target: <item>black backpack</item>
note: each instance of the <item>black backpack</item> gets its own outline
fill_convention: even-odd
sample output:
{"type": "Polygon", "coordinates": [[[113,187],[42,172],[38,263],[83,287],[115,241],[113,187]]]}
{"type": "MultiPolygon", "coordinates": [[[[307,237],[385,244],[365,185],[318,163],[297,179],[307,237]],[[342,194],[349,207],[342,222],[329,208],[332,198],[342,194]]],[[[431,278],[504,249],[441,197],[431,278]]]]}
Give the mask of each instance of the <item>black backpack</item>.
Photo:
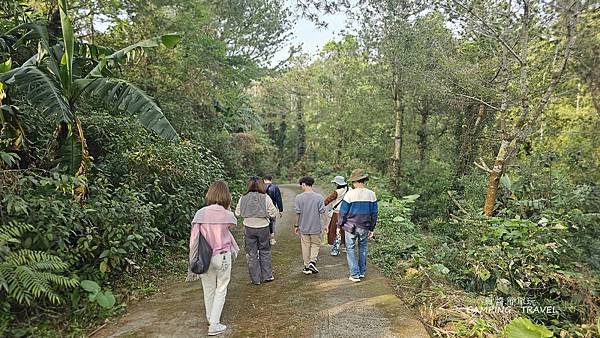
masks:
{"type": "Polygon", "coordinates": [[[198,255],[195,261],[191,262],[190,271],[197,274],[201,274],[205,273],[208,269],[210,265],[211,260],[213,251],[210,245],[199,230],[198,247],[198,255]]]}

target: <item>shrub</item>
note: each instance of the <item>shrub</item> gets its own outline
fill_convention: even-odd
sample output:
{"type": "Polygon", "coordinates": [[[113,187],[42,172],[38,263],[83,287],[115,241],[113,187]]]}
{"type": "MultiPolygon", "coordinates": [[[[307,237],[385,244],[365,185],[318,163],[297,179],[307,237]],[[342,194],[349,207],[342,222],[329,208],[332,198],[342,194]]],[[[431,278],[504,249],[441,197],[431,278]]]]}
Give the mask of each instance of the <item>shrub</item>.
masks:
{"type": "Polygon", "coordinates": [[[144,193],[137,192],[123,186],[114,187],[104,179],[93,180],[89,198],[84,205],[74,202],[72,193],[73,189],[80,184],[79,180],[70,176],[55,174],[48,177],[30,173],[21,176],[17,182],[14,191],[5,194],[2,205],[6,205],[5,215],[14,221],[33,225],[20,233],[18,247],[25,249],[42,251],[59,257],[70,268],[81,274],[97,275],[98,271],[104,273],[113,268],[120,270],[126,257],[132,258],[144,252],[160,235],[160,231],[153,226],[154,221],[152,213],[157,206],[148,202],[144,193]]]}
{"type": "Polygon", "coordinates": [[[424,222],[438,217],[447,216],[451,204],[447,192],[452,189],[453,182],[450,168],[446,162],[436,161],[429,161],[427,165],[421,166],[420,162],[407,162],[404,169],[406,173],[407,178],[401,182],[401,191],[407,194],[413,194],[418,193],[422,197],[415,201],[414,210],[416,219],[424,222]]]}
{"type": "Polygon", "coordinates": [[[93,174],[104,177],[116,186],[122,185],[137,191],[143,191],[148,201],[157,206],[152,213],[154,224],[163,234],[175,239],[187,236],[189,228],[189,222],[194,213],[203,203],[203,196],[212,181],[224,178],[226,174],[222,162],[208,149],[201,145],[186,141],[179,143],[168,142],[149,134],[136,120],[130,117],[111,117],[100,113],[89,117],[85,121],[92,156],[96,159],[93,174]]]}
{"type": "Polygon", "coordinates": [[[408,207],[418,198],[418,195],[410,196],[401,199],[380,194],[379,199],[379,206],[378,225],[376,230],[375,245],[372,250],[371,257],[380,267],[384,272],[391,273],[396,270],[398,259],[406,259],[413,248],[417,239],[415,232],[416,228],[411,219],[412,210],[408,207]]]}
{"type": "Polygon", "coordinates": [[[600,283],[595,273],[578,262],[580,244],[574,228],[566,226],[567,222],[556,219],[540,219],[536,222],[518,217],[511,219],[499,218],[487,218],[473,214],[462,215],[449,222],[438,221],[434,229],[443,229],[446,235],[421,233],[410,220],[410,204],[392,199],[391,206],[384,197],[376,241],[371,256],[383,271],[414,294],[406,296],[418,304],[427,304],[427,310],[434,303],[450,307],[435,315],[429,310],[422,315],[441,325],[453,320],[448,318],[449,313],[457,318],[453,328],[463,335],[482,335],[496,333],[512,318],[519,313],[545,325],[557,333],[562,330],[583,335],[589,334],[591,325],[597,318],[599,297],[597,293],[600,283]],[[532,302],[534,307],[550,307],[557,312],[536,311],[527,313],[516,305],[504,304],[510,308],[510,313],[496,315],[482,312],[477,305],[472,305],[472,310],[467,311],[464,304],[472,303],[472,299],[479,296],[492,297],[504,300],[515,299],[526,299],[532,302]],[[454,299],[445,293],[461,295],[458,299],[454,299]],[[457,287],[462,290],[451,290],[457,287]]]}

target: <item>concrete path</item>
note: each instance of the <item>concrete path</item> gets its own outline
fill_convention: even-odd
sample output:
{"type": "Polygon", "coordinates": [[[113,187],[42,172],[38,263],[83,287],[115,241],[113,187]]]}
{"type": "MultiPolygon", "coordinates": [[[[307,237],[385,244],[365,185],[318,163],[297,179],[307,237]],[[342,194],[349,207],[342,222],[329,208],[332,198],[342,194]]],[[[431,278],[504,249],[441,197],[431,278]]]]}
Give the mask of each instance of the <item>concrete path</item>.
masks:
{"type": "MultiPolygon", "coordinates": [[[[295,216],[292,209],[294,196],[300,192],[298,185],[283,185],[281,188],[286,212],[277,227],[277,244],[273,246],[274,282],[256,286],[250,284],[243,248],[242,230],[239,226],[233,231],[243,251],[233,265],[232,277],[221,321],[229,328],[222,336],[227,337],[405,337],[416,338],[429,336],[416,315],[403,304],[387,281],[373,265],[369,264],[366,278],[357,284],[348,281],[348,270],[345,254],[335,257],[330,256],[328,246],[322,246],[318,262],[319,274],[303,275],[300,241],[292,232],[295,216]]],[[[204,311],[201,281],[191,283],[181,282],[172,285],[162,292],[131,307],[126,315],[96,333],[93,337],[204,337],[208,331],[204,311]]],[[[185,279],[185,271],[180,278],[185,279]]]]}

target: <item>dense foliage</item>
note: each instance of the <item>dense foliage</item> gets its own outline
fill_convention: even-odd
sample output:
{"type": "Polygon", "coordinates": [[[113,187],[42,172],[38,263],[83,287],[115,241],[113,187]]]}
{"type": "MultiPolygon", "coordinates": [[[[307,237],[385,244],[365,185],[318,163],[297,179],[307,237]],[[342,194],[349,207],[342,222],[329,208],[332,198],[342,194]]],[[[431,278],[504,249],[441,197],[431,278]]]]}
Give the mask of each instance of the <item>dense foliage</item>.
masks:
{"type": "Polygon", "coordinates": [[[437,224],[435,229],[428,233],[415,233],[417,226],[410,221],[412,199],[401,199],[384,199],[379,234],[373,254],[374,261],[402,287],[403,293],[410,303],[421,308],[424,319],[438,335],[478,336],[496,334],[512,319],[525,315],[539,323],[544,323],[557,333],[572,335],[593,336],[596,331],[595,323],[598,315],[597,290],[600,282],[589,267],[582,269],[581,262],[587,261],[586,244],[582,243],[579,235],[557,220],[551,221],[545,218],[537,224],[528,219],[487,218],[483,217],[458,218],[437,224]]]}
{"type": "Polygon", "coordinates": [[[130,1],[122,2],[56,1],[9,2],[2,2],[0,66],[0,187],[0,336],[44,336],[85,335],[96,320],[122,311],[131,295],[156,288],[153,281],[172,268],[181,271],[191,216],[202,204],[207,186],[216,179],[227,179],[236,194],[246,175],[270,169],[271,146],[262,130],[255,114],[249,108],[244,88],[264,73],[264,64],[287,37],[289,12],[278,1],[255,1],[246,4],[250,11],[239,11],[236,1],[227,5],[210,1],[149,2],[130,1]],[[52,319],[52,312],[66,313],[59,322],[52,319]],[[238,23],[253,22],[251,31],[238,23]]]}
{"type": "Polygon", "coordinates": [[[598,47],[600,43],[600,11],[593,1],[402,1],[380,0],[359,1],[353,8],[347,1],[295,1],[298,10],[319,23],[319,11],[350,10],[353,30],[326,44],[316,57],[299,53],[269,69],[274,53],[283,47],[294,19],[288,2],[277,0],[228,1],[196,0],[56,1],[2,1],[0,12],[0,335],[27,336],[85,335],[96,320],[122,311],[136,292],[147,294],[156,289],[151,271],[180,270],[190,218],[211,181],[224,177],[237,195],[247,175],[269,172],[295,180],[301,175],[312,174],[320,184],[360,166],[371,173],[370,187],[379,194],[381,214],[372,258],[393,279],[403,297],[418,309],[435,336],[592,336],[600,334],[600,169],[598,47]],[[58,312],[67,314],[58,322],[51,317],[58,312]]]}

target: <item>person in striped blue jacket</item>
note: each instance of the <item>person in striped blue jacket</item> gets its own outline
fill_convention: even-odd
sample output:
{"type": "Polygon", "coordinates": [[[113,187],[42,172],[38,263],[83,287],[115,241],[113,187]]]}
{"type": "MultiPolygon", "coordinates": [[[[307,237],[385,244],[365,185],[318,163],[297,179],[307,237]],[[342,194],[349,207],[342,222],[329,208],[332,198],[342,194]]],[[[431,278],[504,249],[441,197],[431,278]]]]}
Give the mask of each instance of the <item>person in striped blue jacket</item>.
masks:
{"type": "Polygon", "coordinates": [[[349,179],[355,187],[344,196],[339,212],[338,227],[345,231],[345,238],[347,253],[347,258],[350,276],[349,279],[353,282],[358,282],[365,277],[366,271],[367,247],[367,240],[372,238],[374,229],[377,223],[378,207],[376,196],[374,192],[365,187],[365,182],[369,180],[369,176],[363,169],[355,169],[352,173],[349,179]],[[356,248],[358,245],[358,260],[356,256],[356,248]]]}

